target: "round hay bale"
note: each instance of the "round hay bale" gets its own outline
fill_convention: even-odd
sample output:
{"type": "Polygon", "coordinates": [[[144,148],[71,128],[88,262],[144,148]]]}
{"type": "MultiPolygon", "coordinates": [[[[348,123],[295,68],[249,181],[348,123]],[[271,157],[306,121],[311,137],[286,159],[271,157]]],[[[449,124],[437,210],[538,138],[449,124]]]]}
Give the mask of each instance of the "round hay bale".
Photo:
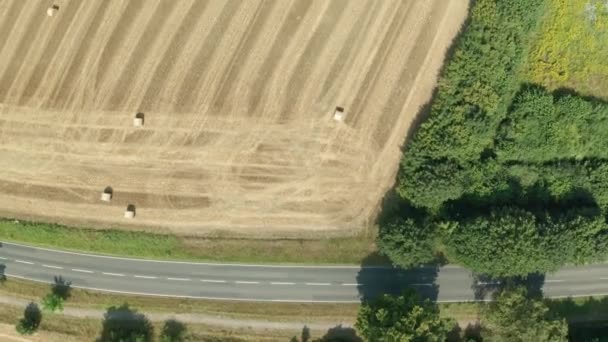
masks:
{"type": "Polygon", "coordinates": [[[47,9],[47,16],[51,17],[55,15],[59,8],[57,5],[53,5],[47,9]]]}
{"type": "Polygon", "coordinates": [[[105,202],[109,202],[112,199],[113,195],[113,189],[111,186],[107,186],[104,190],[101,195],[101,200],[105,202]]]}
{"type": "Polygon", "coordinates": [[[334,113],[333,119],[336,121],[343,121],[344,117],[344,108],[342,107],[336,107],[336,109],[334,113]]]}
{"type": "Polygon", "coordinates": [[[138,112],[135,116],[133,122],[134,127],[140,127],[144,125],[145,114],[141,112],[138,112]]]}
{"type": "Polygon", "coordinates": [[[143,119],[141,118],[134,118],[133,121],[133,126],[136,127],[142,127],[143,125],[143,119]]]}
{"type": "Polygon", "coordinates": [[[135,206],[131,204],[130,203],[127,207],[126,212],[125,210],[124,216],[125,218],[130,219],[134,218],[136,213],[135,206]]]}

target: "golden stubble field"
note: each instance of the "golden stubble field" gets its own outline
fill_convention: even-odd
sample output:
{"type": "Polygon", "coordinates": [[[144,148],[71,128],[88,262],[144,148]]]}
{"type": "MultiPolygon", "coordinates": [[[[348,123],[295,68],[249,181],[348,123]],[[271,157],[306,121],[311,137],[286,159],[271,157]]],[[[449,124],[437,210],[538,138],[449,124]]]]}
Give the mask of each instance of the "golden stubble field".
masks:
{"type": "Polygon", "coordinates": [[[466,17],[468,0],[283,0],[269,1],[247,0],[72,0],[42,1],[9,0],[0,3],[0,214],[11,217],[40,219],[67,223],[171,231],[178,234],[199,235],[228,231],[238,234],[262,236],[326,234],[352,232],[370,222],[385,192],[391,187],[401,154],[400,149],[415,114],[429,99],[447,49],[466,17]],[[115,192],[111,203],[100,202],[100,193],[109,185],[115,192]],[[136,217],[131,220],[122,217],[127,204],[136,205],[136,217]],[[344,107],[345,119],[340,123],[332,119],[336,106],[344,107]],[[133,118],[138,111],[144,113],[144,127],[133,127],[133,118]],[[54,3],[60,8],[51,18],[45,11],[54,3]]]}

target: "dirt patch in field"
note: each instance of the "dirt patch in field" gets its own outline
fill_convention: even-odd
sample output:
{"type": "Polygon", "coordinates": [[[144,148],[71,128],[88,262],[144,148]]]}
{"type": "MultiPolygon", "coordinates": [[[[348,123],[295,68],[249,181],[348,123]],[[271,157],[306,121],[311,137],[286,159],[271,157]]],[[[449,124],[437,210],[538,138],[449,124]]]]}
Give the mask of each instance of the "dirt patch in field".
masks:
{"type": "Polygon", "coordinates": [[[0,3],[0,193],[0,214],[26,218],[39,218],[66,223],[171,231],[178,234],[202,235],[225,230],[241,235],[319,235],[354,231],[369,223],[384,193],[392,185],[401,154],[400,147],[416,112],[429,99],[447,49],[466,17],[468,0],[259,1],[148,0],[144,1],[58,0],[59,12],[47,18],[45,2],[11,0],[0,3]],[[99,197],[106,185],[115,189],[112,203],[100,202],[99,197]],[[127,220],[121,215],[127,204],[137,205],[136,219],[127,220]],[[342,123],[331,119],[336,106],[344,107],[345,119],[342,123]],[[144,127],[132,127],[137,112],[145,114],[144,127]]]}

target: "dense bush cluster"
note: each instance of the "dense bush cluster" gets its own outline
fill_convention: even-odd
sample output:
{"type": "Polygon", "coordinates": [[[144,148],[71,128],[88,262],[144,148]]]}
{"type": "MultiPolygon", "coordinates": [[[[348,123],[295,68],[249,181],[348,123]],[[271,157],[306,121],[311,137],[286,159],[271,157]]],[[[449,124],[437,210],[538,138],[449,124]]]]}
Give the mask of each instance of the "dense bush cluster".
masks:
{"type": "Polygon", "coordinates": [[[468,188],[470,182],[483,183],[484,177],[476,165],[492,147],[498,125],[504,118],[512,95],[516,92],[518,84],[517,73],[524,54],[524,48],[530,32],[535,25],[541,0],[518,0],[506,1],[484,0],[477,2],[471,13],[470,22],[456,44],[454,54],[444,70],[444,75],[439,83],[437,96],[433,101],[430,114],[407,147],[406,156],[403,160],[398,190],[401,195],[411,200],[415,205],[438,208],[446,200],[459,198],[468,188]]]}
{"type": "Polygon", "coordinates": [[[535,163],[551,162],[557,160],[567,160],[604,159],[608,158],[608,106],[600,104],[595,104],[580,97],[571,95],[557,97],[540,88],[528,88],[521,91],[512,104],[512,109],[505,120],[501,123],[499,131],[496,137],[496,153],[499,160],[535,163]]]}
{"type": "Polygon", "coordinates": [[[499,276],[512,276],[554,270],[565,263],[583,263],[604,258],[608,244],[608,228],[605,217],[608,207],[608,104],[579,96],[572,91],[551,92],[541,87],[524,83],[521,70],[525,68],[526,55],[536,31],[545,0],[477,0],[471,12],[470,22],[456,43],[453,55],[446,66],[428,117],[406,148],[396,190],[410,204],[429,213],[426,219],[415,221],[399,218],[380,227],[379,248],[397,264],[407,267],[428,261],[430,254],[422,250],[430,245],[440,246],[450,260],[461,263],[478,272],[499,276]]]}
{"type": "Polygon", "coordinates": [[[464,265],[481,273],[505,277],[541,272],[554,271],[560,266],[569,263],[578,263],[600,259],[608,248],[608,236],[605,232],[607,228],[603,218],[585,216],[585,211],[570,211],[556,216],[537,217],[529,211],[513,207],[494,208],[486,215],[473,217],[459,222],[452,222],[447,226],[449,230],[445,235],[445,243],[449,255],[453,255],[464,265]]]}

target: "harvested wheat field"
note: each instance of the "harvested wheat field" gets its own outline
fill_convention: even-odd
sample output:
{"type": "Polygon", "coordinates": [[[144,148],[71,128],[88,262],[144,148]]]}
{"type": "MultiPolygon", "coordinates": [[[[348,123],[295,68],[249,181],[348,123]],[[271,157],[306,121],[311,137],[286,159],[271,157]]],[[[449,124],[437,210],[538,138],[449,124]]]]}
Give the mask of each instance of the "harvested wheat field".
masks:
{"type": "Polygon", "coordinates": [[[401,153],[400,148],[416,113],[429,99],[446,51],[466,17],[468,0],[316,0],[237,1],[197,0],[72,0],[42,1],[4,0],[0,6],[0,215],[106,227],[111,226],[203,235],[225,230],[242,235],[326,234],[352,232],[372,221],[381,199],[394,180],[401,153]],[[123,217],[127,204],[135,205],[135,218],[123,217]],[[108,185],[113,189],[109,202],[99,198],[108,185]],[[344,107],[343,121],[334,120],[335,107],[344,107]],[[137,112],[144,119],[141,127],[133,126],[137,112]],[[53,4],[57,9],[46,13],[53,4]]]}

